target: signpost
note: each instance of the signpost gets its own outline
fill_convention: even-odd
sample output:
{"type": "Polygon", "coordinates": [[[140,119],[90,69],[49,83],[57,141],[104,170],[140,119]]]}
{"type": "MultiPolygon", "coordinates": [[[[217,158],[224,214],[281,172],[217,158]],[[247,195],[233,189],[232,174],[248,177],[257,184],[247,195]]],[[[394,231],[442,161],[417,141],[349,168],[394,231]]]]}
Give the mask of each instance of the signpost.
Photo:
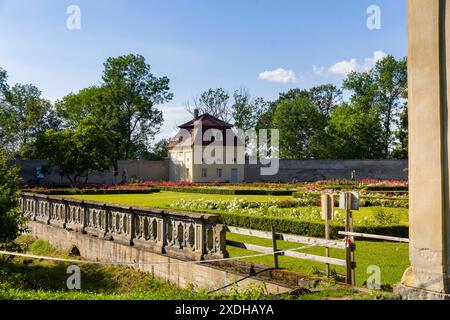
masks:
{"type": "MultiPolygon", "coordinates": [[[[356,192],[341,192],[340,195],[339,208],[346,211],[346,219],[345,232],[353,232],[353,215],[352,210],[359,210],[359,194],[356,192]]],[[[355,250],[354,237],[350,236],[346,236],[345,240],[346,242],[346,275],[347,283],[352,285],[356,285],[355,274],[355,256],[354,254],[355,250]]]]}

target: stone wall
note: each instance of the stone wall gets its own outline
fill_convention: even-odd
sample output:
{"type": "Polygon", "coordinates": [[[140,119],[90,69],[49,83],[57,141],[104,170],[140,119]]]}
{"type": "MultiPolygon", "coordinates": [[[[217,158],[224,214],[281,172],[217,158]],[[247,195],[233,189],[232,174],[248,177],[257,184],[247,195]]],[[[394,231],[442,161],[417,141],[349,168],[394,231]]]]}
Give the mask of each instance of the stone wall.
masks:
{"type": "Polygon", "coordinates": [[[330,179],[350,179],[353,170],[355,170],[357,179],[397,180],[408,180],[408,160],[307,160],[303,161],[297,160],[280,160],[280,168],[278,174],[273,176],[261,176],[260,171],[261,165],[245,165],[245,181],[248,182],[290,182],[294,180],[303,181],[314,181],[330,179]]]}
{"type": "MultiPolygon", "coordinates": [[[[150,273],[155,277],[169,282],[181,288],[187,288],[192,284],[196,289],[213,290],[225,286],[243,278],[243,276],[235,273],[205,264],[196,264],[186,263],[182,260],[159,254],[140,248],[126,245],[112,241],[108,241],[76,232],[72,232],[53,226],[37,222],[29,222],[29,228],[32,236],[46,240],[56,247],[69,252],[75,247],[79,250],[80,254],[83,258],[91,261],[112,262],[120,262],[131,266],[141,271],[150,273]]],[[[249,278],[226,290],[227,291],[234,289],[243,290],[259,288],[264,288],[267,292],[275,294],[286,293],[293,289],[289,287],[257,279],[253,279],[249,278]]]]}
{"type": "MultiPolygon", "coordinates": [[[[408,179],[408,160],[307,160],[303,161],[297,160],[281,160],[278,174],[273,176],[262,176],[260,172],[261,165],[245,165],[244,172],[245,182],[263,182],[267,181],[272,182],[291,182],[292,180],[305,181],[314,181],[328,179],[349,179],[353,170],[355,170],[358,179],[368,178],[370,179],[389,180],[408,179]]],[[[169,160],[155,161],[136,160],[134,161],[118,161],[119,175],[116,182],[120,183],[125,169],[128,181],[134,179],[146,181],[165,181],[169,180],[169,160]]],[[[47,162],[44,160],[16,160],[10,163],[21,168],[24,183],[36,180],[36,168],[44,166],[47,162]]],[[[109,171],[91,174],[88,183],[101,184],[114,184],[114,173],[112,169],[109,171]]],[[[50,174],[45,176],[41,183],[56,184],[69,184],[68,180],[59,176],[57,168],[53,168],[50,174]]]]}
{"type": "MultiPolygon", "coordinates": [[[[30,218],[29,229],[32,236],[46,240],[56,247],[72,253],[75,247],[84,259],[131,266],[151,274],[161,279],[167,280],[181,288],[187,288],[191,284],[198,288],[207,290],[220,288],[243,278],[242,275],[215,267],[209,264],[200,264],[202,260],[217,260],[226,257],[226,230],[223,225],[218,224],[218,217],[214,215],[171,211],[148,208],[136,208],[53,197],[27,193],[23,193],[20,202],[22,213],[30,218]]],[[[279,285],[256,279],[246,279],[237,285],[237,289],[254,289],[262,286],[269,293],[284,293],[290,291],[290,287],[279,285]]]]}
{"type": "MultiPolygon", "coordinates": [[[[135,179],[147,181],[155,181],[168,180],[169,170],[168,160],[158,161],[134,160],[130,160],[128,161],[118,161],[118,171],[119,175],[116,177],[117,183],[121,182],[124,171],[128,181],[135,179]]],[[[17,165],[21,170],[22,179],[24,183],[28,184],[33,181],[36,181],[36,168],[42,168],[47,164],[47,160],[15,160],[10,162],[10,165],[17,165]]],[[[88,183],[97,184],[114,184],[114,170],[112,169],[108,171],[92,173],[89,177],[88,183]]],[[[45,178],[40,181],[40,183],[47,184],[69,184],[68,179],[59,175],[58,168],[52,168],[49,174],[45,174],[45,178]]]]}

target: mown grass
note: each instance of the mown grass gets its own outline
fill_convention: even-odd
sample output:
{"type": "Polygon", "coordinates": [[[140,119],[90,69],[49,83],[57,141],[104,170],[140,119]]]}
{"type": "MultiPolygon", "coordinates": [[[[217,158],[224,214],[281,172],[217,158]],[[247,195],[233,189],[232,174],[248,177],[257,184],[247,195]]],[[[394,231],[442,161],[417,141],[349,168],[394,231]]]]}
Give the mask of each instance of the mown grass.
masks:
{"type": "MultiPolygon", "coordinates": [[[[255,202],[266,202],[272,200],[290,200],[295,199],[291,196],[278,196],[256,195],[241,196],[231,195],[197,194],[172,192],[166,191],[161,191],[160,193],[136,195],[84,195],[64,196],[68,198],[86,200],[125,205],[151,207],[167,209],[174,202],[181,199],[190,200],[201,199],[218,201],[219,200],[232,200],[237,198],[255,202]]],[[[376,211],[381,210],[387,213],[393,213],[399,216],[401,225],[408,225],[408,209],[398,208],[363,207],[359,209],[361,210],[353,211],[355,220],[362,220],[365,216],[369,219],[374,217],[376,211]]],[[[218,213],[218,211],[210,210],[204,210],[205,212],[214,213],[218,213]]],[[[343,213],[342,209],[337,211],[343,213]]]]}
{"type": "MultiPolygon", "coordinates": [[[[368,266],[379,266],[381,271],[381,280],[384,285],[392,286],[400,281],[405,269],[409,266],[408,245],[388,242],[362,241],[357,240],[356,260],[357,264],[356,275],[358,285],[363,285],[370,275],[367,271],[368,266]]],[[[110,203],[163,208],[167,208],[175,201],[181,199],[200,199],[223,200],[231,200],[238,197],[252,201],[268,201],[272,199],[284,200],[293,198],[288,196],[277,197],[273,196],[246,196],[224,195],[193,194],[169,192],[162,192],[157,194],[139,195],[85,195],[69,196],[73,198],[110,203]]],[[[305,274],[313,273],[325,269],[325,264],[282,256],[279,260],[281,266],[293,271],[305,274]]],[[[372,218],[377,210],[383,210],[387,213],[393,213],[399,215],[401,225],[408,225],[408,210],[400,208],[363,207],[354,212],[355,219],[372,218]]],[[[228,233],[227,238],[231,240],[272,247],[271,240],[244,236],[228,233]]],[[[270,256],[246,259],[245,261],[272,266],[274,259],[270,256]]],[[[256,253],[233,247],[227,247],[231,257],[251,255],[256,253]]],[[[290,249],[299,247],[299,243],[291,243],[279,241],[279,249],[290,249]]],[[[324,255],[325,249],[316,247],[301,252],[319,255],[324,255]]],[[[331,257],[344,259],[344,251],[331,249],[331,257]]],[[[338,274],[344,274],[344,267],[332,267],[338,274]]]]}
{"type": "MultiPolygon", "coordinates": [[[[336,287],[334,282],[322,284],[318,292],[307,293],[298,296],[288,295],[271,296],[264,293],[262,287],[239,293],[233,290],[229,293],[209,294],[201,290],[196,290],[192,287],[185,289],[180,289],[169,283],[154,278],[149,274],[141,272],[125,267],[81,264],[81,290],[68,290],[66,284],[68,263],[40,260],[30,260],[23,258],[16,258],[9,260],[0,257],[0,300],[211,300],[251,300],[290,299],[309,300],[332,299],[376,299],[387,296],[383,293],[363,294],[351,288],[345,287],[336,287]]],[[[43,240],[35,240],[28,237],[20,237],[19,242],[29,253],[55,257],[67,257],[67,254],[55,248],[43,240]]],[[[392,298],[389,294],[386,298],[392,298]]]]}
{"type": "MultiPolygon", "coordinates": [[[[368,267],[373,265],[379,267],[381,272],[381,280],[383,285],[392,286],[397,283],[399,283],[404,272],[409,265],[408,248],[408,244],[401,244],[385,242],[363,241],[356,241],[356,250],[355,254],[357,266],[356,271],[356,275],[357,285],[362,286],[367,280],[371,274],[367,274],[368,267]]],[[[284,256],[279,256],[279,266],[303,274],[311,274],[320,271],[325,272],[325,264],[321,263],[284,256]]],[[[230,240],[269,247],[272,247],[272,240],[235,234],[227,233],[227,239],[230,240]]],[[[264,257],[248,258],[242,260],[258,264],[262,264],[271,267],[273,266],[273,256],[269,255],[264,257]]],[[[236,257],[253,255],[258,253],[242,249],[228,246],[227,249],[231,257],[236,257]]],[[[282,241],[277,241],[277,245],[279,249],[291,249],[301,247],[301,244],[282,241]]],[[[321,247],[313,247],[301,251],[301,252],[316,255],[325,256],[325,248],[321,247]]],[[[330,249],[330,256],[334,258],[345,259],[344,250],[334,249],[330,249]]],[[[345,275],[345,271],[343,267],[337,266],[331,266],[338,274],[345,275]]]]}

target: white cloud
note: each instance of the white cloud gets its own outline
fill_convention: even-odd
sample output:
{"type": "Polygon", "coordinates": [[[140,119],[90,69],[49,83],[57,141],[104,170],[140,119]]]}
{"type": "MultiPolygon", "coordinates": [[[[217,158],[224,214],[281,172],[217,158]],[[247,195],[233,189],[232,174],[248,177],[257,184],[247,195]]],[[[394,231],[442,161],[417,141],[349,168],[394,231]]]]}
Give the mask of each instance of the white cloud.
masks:
{"type": "Polygon", "coordinates": [[[280,68],[270,71],[265,71],[259,74],[259,79],[274,82],[283,83],[287,84],[288,83],[294,82],[298,79],[294,71],[290,70],[286,70],[282,68],[280,68]]]}
{"type": "Polygon", "coordinates": [[[372,57],[365,58],[363,63],[361,63],[355,58],[338,62],[329,67],[329,68],[313,66],[313,70],[314,74],[321,76],[336,75],[343,76],[347,76],[351,72],[357,71],[358,72],[367,71],[374,67],[377,62],[385,58],[387,55],[384,51],[379,50],[374,52],[372,57]]]}
{"type": "Polygon", "coordinates": [[[328,69],[330,73],[338,75],[342,75],[346,76],[347,75],[351,72],[356,71],[359,69],[359,65],[356,59],[351,59],[349,60],[345,60],[337,63],[333,65],[328,69]]]}
{"type": "Polygon", "coordinates": [[[384,59],[387,55],[386,53],[380,50],[374,52],[373,57],[365,59],[365,67],[368,69],[372,68],[377,62],[384,59]]]}
{"type": "Polygon", "coordinates": [[[318,67],[315,65],[313,65],[313,70],[314,74],[315,74],[319,76],[324,76],[326,73],[326,68],[324,67],[318,67]]]}

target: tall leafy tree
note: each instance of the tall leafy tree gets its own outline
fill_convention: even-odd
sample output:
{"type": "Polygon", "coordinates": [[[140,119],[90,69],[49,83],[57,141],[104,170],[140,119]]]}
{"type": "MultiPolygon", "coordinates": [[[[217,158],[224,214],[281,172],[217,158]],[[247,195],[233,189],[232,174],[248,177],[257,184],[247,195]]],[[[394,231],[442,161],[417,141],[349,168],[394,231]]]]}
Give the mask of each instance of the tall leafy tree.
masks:
{"type": "Polygon", "coordinates": [[[321,144],[320,158],[327,159],[379,159],[383,157],[382,134],[382,128],[376,112],[373,108],[369,109],[344,103],[332,110],[331,116],[327,128],[322,137],[321,144]]]}
{"type": "Polygon", "coordinates": [[[342,101],[342,90],[331,84],[326,84],[324,85],[316,86],[309,89],[294,88],[279,94],[279,98],[268,105],[263,112],[260,113],[257,120],[257,127],[266,129],[270,128],[277,106],[284,101],[293,101],[298,98],[302,98],[310,100],[317,108],[319,112],[327,118],[329,118],[333,109],[337,107],[342,101]]]}
{"type": "Polygon", "coordinates": [[[192,99],[192,101],[186,103],[186,110],[194,117],[194,110],[197,109],[201,115],[207,113],[213,116],[226,122],[231,122],[233,117],[232,111],[229,105],[230,95],[222,88],[215,89],[209,89],[198,96],[192,99]]]}
{"type": "Polygon", "coordinates": [[[399,113],[396,128],[394,132],[394,136],[396,139],[393,145],[393,149],[391,154],[392,158],[399,159],[408,159],[408,111],[406,107],[399,113]]]}
{"type": "Polygon", "coordinates": [[[96,119],[87,117],[80,122],[76,129],[68,129],[60,131],[56,131],[52,129],[39,136],[37,142],[37,147],[42,158],[49,160],[48,167],[58,167],[62,176],[66,176],[71,183],[87,182],[90,174],[95,171],[102,171],[110,169],[114,165],[113,149],[114,147],[108,137],[109,133],[106,129],[96,123],[96,119]]]}
{"type": "Polygon", "coordinates": [[[392,149],[395,138],[393,131],[398,120],[398,115],[405,104],[407,97],[407,58],[397,60],[392,56],[389,56],[377,62],[374,68],[365,72],[353,72],[349,74],[343,85],[344,88],[352,92],[351,101],[354,104],[375,109],[380,120],[383,131],[383,137],[382,141],[383,149],[383,157],[388,158],[392,149]]]}
{"type": "Polygon", "coordinates": [[[279,129],[280,141],[280,157],[286,159],[312,159],[317,157],[320,144],[320,137],[326,125],[326,117],[320,113],[318,109],[312,102],[305,98],[295,98],[293,101],[287,100],[281,102],[277,107],[274,115],[272,124],[273,128],[279,129]]]}
{"type": "Polygon", "coordinates": [[[21,84],[16,84],[11,88],[4,91],[4,100],[0,112],[2,116],[2,120],[0,120],[0,125],[2,128],[2,144],[16,152],[23,157],[33,157],[33,144],[37,136],[50,128],[55,128],[59,126],[59,122],[56,116],[56,113],[52,105],[48,100],[41,98],[41,91],[33,85],[29,84],[25,85],[21,84]]]}
{"type": "Polygon", "coordinates": [[[19,172],[17,168],[8,166],[8,160],[5,149],[0,147],[0,248],[10,247],[12,243],[26,228],[26,221],[18,210],[18,192],[17,187],[19,180],[19,172]]]}
{"type": "Polygon", "coordinates": [[[332,84],[326,84],[311,88],[308,92],[308,99],[316,105],[320,112],[328,118],[331,116],[331,112],[342,102],[342,90],[338,88],[332,84]]]}
{"type": "Polygon", "coordinates": [[[257,125],[258,120],[262,113],[266,111],[268,106],[267,102],[260,98],[252,99],[247,89],[243,88],[235,91],[233,96],[234,98],[234,102],[232,106],[232,113],[234,120],[234,124],[236,128],[244,130],[254,129],[257,125]]]}
{"type": "Polygon", "coordinates": [[[122,143],[116,146],[125,160],[131,156],[131,151],[135,140],[145,140],[148,145],[156,133],[158,133],[163,120],[162,112],[155,107],[158,105],[169,101],[173,98],[173,94],[169,92],[169,84],[170,80],[166,77],[156,77],[151,71],[151,66],[145,62],[145,58],[140,55],[132,55],[122,56],[115,58],[109,58],[104,65],[103,80],[107,103],[111,105],[113,114],[117,117],[118,121],[119,130],[123,139],[122,143]]]}
{"type": "Polygon", "coordinates": [[[151,141],[158,132],[163,121],[162,111],[158,110],[157,105],[167,102],[173,98],[173,94],[169,92],[169,79],[165,77],[157,77],[151,72],[151,68],[140,55],[128,55],[109,59],[104,63],[103,82],[100,86],[86,88],[75,94],[70,94],[56,103],[58,114],[65,119],[67,127],[74,128],[87,116],[94,118],[98,124],[104,127],[109,133],[109,138],[114,147],[113,153],[116,160],[126,160],[137,156],[137,150],[145,149],[149,150],[151,141]]]}

